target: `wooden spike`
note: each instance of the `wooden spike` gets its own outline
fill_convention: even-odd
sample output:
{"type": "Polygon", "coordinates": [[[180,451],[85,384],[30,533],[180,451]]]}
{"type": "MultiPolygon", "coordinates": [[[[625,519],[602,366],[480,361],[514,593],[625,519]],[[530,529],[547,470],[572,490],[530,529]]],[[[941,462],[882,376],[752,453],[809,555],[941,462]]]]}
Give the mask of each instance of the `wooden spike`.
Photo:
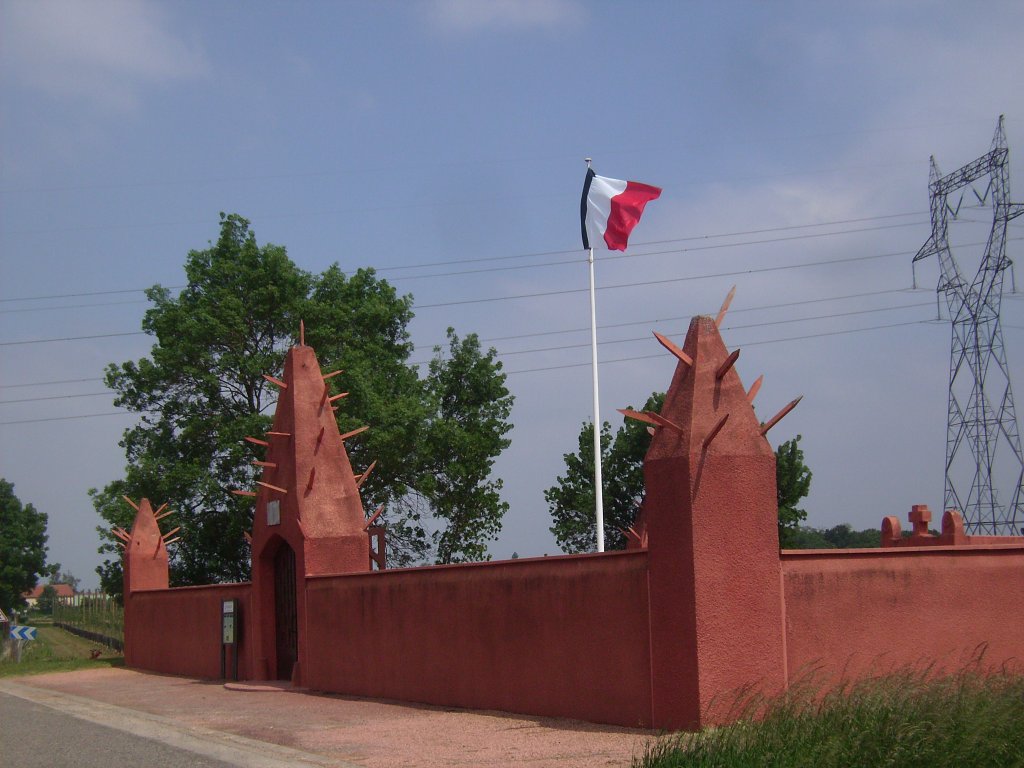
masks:
{"type": "Polygon", "coordinates": [[[628,409],[617,409],[624,417],[654,425],[659,425],[659,422],[654,419],[648,412],[639,412],[628,409]]]}
{"type": "Polygon", "coordinates": [[[316,474],[316,468],[312,467],[310,471],[309,477],[307,483],[306,490],[307,492],[311,490],[313,486],[316,474]]]}
{"type": "Polygon", "coordinates": [[[722,417],[705,438],[702,444],[702,449],[707,450],[711,443],[719,433],[729,418],[729,414],[727,413],[722,417]]]}
{"type": "Polygon", "coordinates": [[[305,346],[304,333],[305,332],[304,325],[304,321],[300,319],[300,346],[305,346]]]}
{"type": "Polygon", "coordinates": [[[139,511],[139,506],[130,498],[126,494],[121,497],[131,506],[137,511],[139,511]]]}
{"type": "Polygon", "coordinates": [[[161,538],[160,540],[158,540],[153,552],[152,559],[155,559],[159,552],[161,544],[165,543],[163,542],[161,538]]]}
{"type": "Polygon", "coordinates": [[[269,447],[269,442],[255,438],[247,435],[244,439],[249,442],[253,444],[269,447]]]}
{"type": "Polygon", "coordinates": [[[382,504],[375,512],[366,522],[364,529],[364,531],[369,529],[371,526],[383,512],[386,506],[382,504]]]}
{"type": "Polygon", "coordinates": [[[130,541],[130,536],[125,533],[121,530],[117,528],[110,529],[114,535],[126,542],[130,541]]]}
{"type": "Polygon", "coordinates": [[[327,401],[332,403],[337,400],[341,399],[348,396],[350,392],[345,392],[329,397],[327,401]]]}
{"type": "Polygon", "coordinates": [[[288,384],[272,376],[263,373],[263,378],[282,389],[288,389],[288,384]]]}
{"type": "Polygon", "coordinates": [[[793,409],[801,401],[803,396],[801,395],[788,404],[773,417],[761,427],[760,434],[764,435],[793,409]]]}
{"type": "Polygon", "coordinates": [[[335,371],[334,371],[325,375],[322,375],[322,379],[325,381],[338,375],[344,372],[340,369],[335,371]]]}
{"type": "Polygon", "coordinates": [[[287,489],[277,486],[261,481],[256,481],[257,484],[272,490],[279,492],[283,494],[287,494],[287,489]]]}
{"type": "Polygon", "coordinates": [[[251,533],[247,531],[243,531],[243,535],[247,543],[251,546],[253,541],[252,538],[251,533]]]}
{"type": "Polygon", "coordinates": [[[652,333],[663,346],[679,360],[689,366],[693,366],[693,359],[666,337],[656,332],[652,333]]]}
{"type": "Polygon", "coordinates": [[[258,495],[256,492],[241,490],[231,490],[230,492],[235,495],[245,497],[255,497],[258,495]]]}
{"type": "Polygon", "coordinates": [[[666,427],[677,433],[680,436],[684,436],[684,431],[680,426],[659,414],[649,413],[659,426],[666,427]]]}
{"type": "Polygon", "coordinates": [[[174,543],[180,540],[181,540],[182,537],[177,537],[164,542],[165,545],[170,545],[168,544],[174,543]]]}
{"type": "Polygon", "coordinates": [[[127,548],[125,544],[119,541],[116,541],[115,544],[123,550],[126,550],[127,548]]]}
{"type": "Polygon", "coordinates": [[[154,515],[159,516],[162,510],[163,511],[168,505],[167,501],[165,503],[160,506],[154,513],[154,515]]]}
{"type": "Polygon", "coordinates": [[[344,440],[359,434],[369,429],[369,426],[364,426],[341,435],[341,439],[344,440]]]}
{"type": "Polygon", "coordinates": [[[278,465],[273,462],[254,460],[251,463],[256,466],[266,467],[267,468],[276,469],[278,465]]]}
{"type": "Polygon", "coordinates": [[[734,297],[736,290],[736,285],[733,285],[723,303],[715,320],[715,326],[720,329],[721,324],[734,297]]]}
{"type": "Polygon", "coordinates": [[[358,476],[356,484],[357,490],[361,488],[364,483],[375,467],[377,463],[375,459],[362,474],[358,476]]]}
{"type": "Polygon", "coordinates": [[[161,537],[165,540],[172,536],[174,534],[181,530],[181,526],[178,526],[161,537]]]}
{"type": "Polygon", "coordinates": [[[156,517],[156,521],[162,520],[163,519],[173,514],[174,514],[174,510],[169,510],[163,514],[156,517]]]}
{"type": "Polygon", "coordinates": [[[763,374],[756,379],[747,394],[747,398],[749,403],[753,403],[754,399],[759,391],[763,382],[764,376],[763,374]]]}
{"type": "Polygon", "coordinates": [[[716,380],[721,380],[725,375],[734,365],[740,354],[740,348],[733,351],[719,367],[716,372],[716,380]]]}
{"type": "Polygon", "coordinates": [[[291,433],[285,432],[273,431],[269,431],[264,434],[270,436],[291,437],[291,433]]]}

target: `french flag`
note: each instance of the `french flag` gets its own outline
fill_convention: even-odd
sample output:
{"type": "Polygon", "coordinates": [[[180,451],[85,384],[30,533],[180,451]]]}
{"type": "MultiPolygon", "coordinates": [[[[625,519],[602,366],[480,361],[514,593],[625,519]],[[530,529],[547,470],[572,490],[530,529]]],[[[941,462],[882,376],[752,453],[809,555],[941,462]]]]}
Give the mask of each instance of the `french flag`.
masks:
{"type": "Polygon", "coordinates": [[[637,182],[619,180],[596,175],[592,169],[588,168],[581,200],[581,223],[583,248],[587,250],[598,246],[603,241],[609,250],[625,251],[630,233],[639,221],[647,202],[658,198],[662,192],[660,188],[637,182]]]}

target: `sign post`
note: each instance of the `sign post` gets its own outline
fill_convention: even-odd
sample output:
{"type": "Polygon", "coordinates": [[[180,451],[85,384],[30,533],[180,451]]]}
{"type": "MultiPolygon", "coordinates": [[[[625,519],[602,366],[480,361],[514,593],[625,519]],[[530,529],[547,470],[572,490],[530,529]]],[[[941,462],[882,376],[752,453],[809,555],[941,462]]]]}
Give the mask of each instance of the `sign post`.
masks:
{"type": "Polygon", "coordinates": [[[221,647],[221,678],[226,680],[226,659],[228,647],[232,649],[233,680],[238,681],[238,641],[240,613],[238,599],[222,600],[221,647]]]}

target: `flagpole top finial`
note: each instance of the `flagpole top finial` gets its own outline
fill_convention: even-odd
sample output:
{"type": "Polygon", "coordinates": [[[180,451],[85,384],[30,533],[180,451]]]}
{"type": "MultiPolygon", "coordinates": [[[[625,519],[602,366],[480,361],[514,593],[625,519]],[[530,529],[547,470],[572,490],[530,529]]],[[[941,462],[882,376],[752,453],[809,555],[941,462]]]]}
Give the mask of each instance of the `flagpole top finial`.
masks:
{"type": "Polygon", "coordinates": [[[588,169],[590,167],[592,162],[592,158],[586,156],[585,161],[588,165],[588,169]]]}

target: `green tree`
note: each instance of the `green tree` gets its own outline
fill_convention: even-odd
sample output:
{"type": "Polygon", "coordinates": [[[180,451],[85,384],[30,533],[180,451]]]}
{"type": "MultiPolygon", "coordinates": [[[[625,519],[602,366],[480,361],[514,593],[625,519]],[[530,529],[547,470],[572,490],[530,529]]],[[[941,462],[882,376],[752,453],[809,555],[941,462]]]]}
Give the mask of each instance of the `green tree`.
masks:
{"type": "MultiPolygon", "coordinates": [[[[627,541],[621,530],[632,525],[643,497],[643,460],[650,442],[645,424],[626,418],[613,439],[609,422],[602,423],[601,442],[605,540],[606,549],[623,549],[627,541]]],[[[563,551],[571,553],[590,552],[596,550],[596,532],[594,482],[594,443],[592,423],[584,423],[581,428],[577,452],[564,455],[566,474],[557,478],[557,484],[544,491],[553,523],[550,529],[563,551]]],[[[664,400],[664,393],[651,393],[642,410],[660,411],[664,400]]]]}
{"type": "Polygon", "coordinates": [[[62,570],[61,563],[55,563],[48,567],[53,570],[49,578],[48,583],[52,585],[61,584],[65,584],[71,587],[73,591],[77,592],[80,580],[69,571],[62,570]]]}
{"type": "Polygon", "coordinates": [[[780,548],[792,548],[795,542],[794,533],[807,516],[807,512],[797,506],[809,493],[812,474],[805,464],[803,453],[799,446],[802,435],[781,444],[776,451],[776,468],[778,511],[778,525],[780,548]]]}
{"type": "MultiPolygon", "coordinates": [[[[150,357],[108,366],[106,383],[118,393],[116,403],[140,414],[139,424],[125,431],[122,441],[128,463],[125,477],[91,493],[96,510],[108,524],[130,526],[134,513],[120,497],[147,497],[174,510],[169,524],[182,527],[182,539],[171,550],[172,584],[236,581],[249,578],[249,553],[243,534],[252,528],[252,502],[230,494],[230,489],[251,487],[257,475],[251,462],[262,453],[243,438],[269,429],[277,390],[262,377],[280,371],[287,348],[296,343],[301,319],[306,323],[306,342],[314,346],[325,371],[343,370],[345,375],[329,379],[330,387],[351,393],[337,413],[342,431],[369,424],[370,430],[346,445],[357,473],[378,462],[361,491],[368,508],[385,503],[391,565],[407,565],[427,558],[432,544],[423,519],[438,512],[421,488],[428,463],[424,454],[425,434],[431,424],[433,401],[409,358],[413,349],[407,327],[412,318],[412,296],[401,296],[371,269],[360,269],[349,277],[335,265],[316,276],[297,268],[280,245],[258,244],[247,219],[222,213],[219,239],[207,249],[189,252],[185,267],[187,285],[176,297],[159,285],[146,291],[152,305],[143,319],[143,329],[155,338],[150,357]]],[[[114,541],[104,526],[106,541],[100,552],[115,555],[98,568],[105,591],[119,595],[122,575],[114,541]]]]}
{"type": "Polygon", "coordinates": [[[55,587],[51,584],[47,584],[42,590],[35,607],[38,612],[44,614],[52,614],[53,610],[53,606],[57,595],[55,587]]]}
{"type": "Polygon", "coordinates": [[[512,428],[508,421],[513,403],[493,347],[483,354],[477,335],[471,334],[460,340],[453,328],[447,328],[448,354],[443,356],[441,347],[435,347],[426,382],[426,389],[431,416],[426,429],[425,470],[419,489],[429,499],[436,519],[445,521],[445,525],[432,534],[437,563],[463,562],[487,559],[487,542],[497,537],[508,504],[500,500],[501,479],[489,480],[494,460],[511,442],[503,436],[512,428]]]}
{"type": "MultiPolygon", "coordinates": [[[[610,424],[602,424],[602,467],[606,549],[623,549],[627,541],[620,530],[632,525],[644,495],[643,460],[650,443],[650,435],[643,423],[624,418],[624,422],[612,439],[610,424]]],[[[577,452],[563,455],[567,471],[545,493],[553,523],[550,529],[563,551],[573,553],[594,551],[596,547],[596,525],[594,513],[593,428],[592,423],[584,423],[580,432],[577,452]]],[[[779,541],[789,541],[806,513],[795,506],[809,491],[811,473],[803,463],[803,455],[798,446],[799,437],[781,444],[775,453],[779,504],[779,541]]],[[[660,412],[664,401],[664,393],[652,393],[642,410],[660,412]]]]}
{"type": "Polygon", "coordinates": [[[45,572],[47,549],[47,515],[36,510],[32,504],[23,505],[14,492],[14,486],[0,477],[0,609],[7,613],[26,606],[22,595],[35,587],[39,576],[45,572]]]}

